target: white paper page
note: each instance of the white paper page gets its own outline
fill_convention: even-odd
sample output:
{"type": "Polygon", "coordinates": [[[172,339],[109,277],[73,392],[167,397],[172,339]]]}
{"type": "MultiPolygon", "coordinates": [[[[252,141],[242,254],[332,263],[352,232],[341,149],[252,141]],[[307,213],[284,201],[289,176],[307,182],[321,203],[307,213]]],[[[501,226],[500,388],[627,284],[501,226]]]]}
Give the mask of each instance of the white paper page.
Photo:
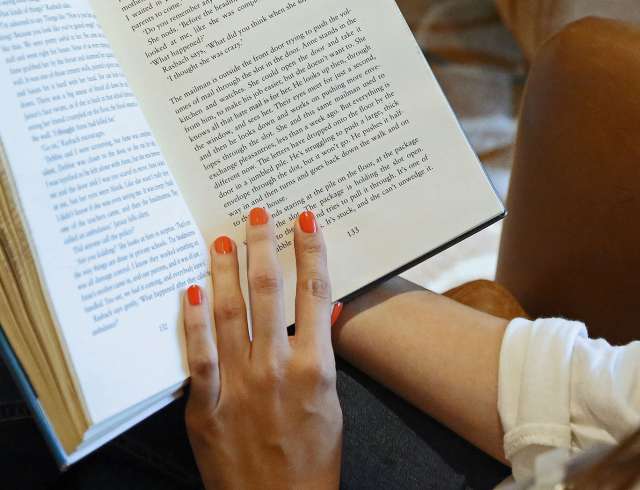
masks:
{"type": "Polygon", "coordinates": [[[393,0],[242,0],[130,2],[91,0],[94,7],[201,230],[208,242],[223,233],[243,242],[245,216],[253,206],[266,206],[276,218],[280,256],[284,266],[288,322],[293,322],[294,276],[291,223],[304,208],[314,209],[327,236],[335,298],[342,297],[502,214],[503,209],[465,138],[393,0]]]}
{"type": "Polygon", "coordinates": [[[201,253],[202,241],[138,106],[86,1],[29,1],[0,3],[0,91],[2,103],[0,135],[8,156],[15,185],[53,311],[79,381],[90,416],[96,424],[184,380],[187,375],[184,363],[179,291],[189,283],[203,279],[206,269],[201,253]]]}

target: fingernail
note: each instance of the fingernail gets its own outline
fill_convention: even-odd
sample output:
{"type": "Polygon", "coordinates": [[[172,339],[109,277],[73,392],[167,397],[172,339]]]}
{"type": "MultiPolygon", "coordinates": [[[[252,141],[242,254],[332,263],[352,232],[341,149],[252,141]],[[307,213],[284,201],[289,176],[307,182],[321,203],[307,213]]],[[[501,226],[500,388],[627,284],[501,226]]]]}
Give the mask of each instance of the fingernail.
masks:
{"type": "Polygon", "coordinates": [[[336,323],[340,317],[344,307],[343,303],[339,302],[336,302],[338,303],[335,303],[332,310],[331,319],[331,326],[333,327],[336,323]]]}
{"type": "Polygon", "coordinates": [[[214,248],[217,254],[222,255],[230,254],[233,250],[233,246],[232,242],[230,238],[226,236],[222,236],[215,240],[214,244],[214,248]]]}
{"type": "Polygon", "coordinates": [[[187,294],[190,305],[194,306],[198,306],[202,304],[202,292],[200,287],[196,285],[190,286],[187,291],[187,294]]]}
{"type": "Polygon", "coordinates": [[[299,219],[300,226],[303,232],[310,234],[313,234],[317,232],[317,222],[314,213],[308,211],[304,211],[306,212],[301,213],[299,219]]]}
{"type": "Polygon", "coordinates": [[[259,226],[267,224],[269,220],[269,216],[264,208],[256,208],[251,211],[249,217],[251,226],[259,226]]]}

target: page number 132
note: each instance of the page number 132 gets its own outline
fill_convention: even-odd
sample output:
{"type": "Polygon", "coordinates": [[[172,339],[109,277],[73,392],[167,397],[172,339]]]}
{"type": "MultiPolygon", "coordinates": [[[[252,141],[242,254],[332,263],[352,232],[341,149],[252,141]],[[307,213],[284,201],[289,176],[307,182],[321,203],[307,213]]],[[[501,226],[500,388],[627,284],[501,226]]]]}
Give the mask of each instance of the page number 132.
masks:
{"type": "Polygon", "coordinates": [[[359,227],[356,226],[348,230],[348,237],[351,238],[355,238],[358,234],[359,236],[360,231],[359,227]]]}

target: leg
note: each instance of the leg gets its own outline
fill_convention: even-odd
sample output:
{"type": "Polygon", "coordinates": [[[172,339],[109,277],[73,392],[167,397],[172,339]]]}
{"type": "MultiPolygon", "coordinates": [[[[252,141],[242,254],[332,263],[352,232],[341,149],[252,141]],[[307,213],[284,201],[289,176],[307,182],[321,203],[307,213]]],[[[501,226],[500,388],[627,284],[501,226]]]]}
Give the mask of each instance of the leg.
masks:
{"type": "Polygon", "coordinates": [[[342,490],[369,490],[375,488],[392,490],[473,488],[478,489],[492,489],[510,474],[510,470],[479,450],[457,435],[343,361],[338,362],[338,389],[344,414],[345,430],[344,438],[342,490]]]}
{"type": "MultiPolygon", "coordinates": [[[[482,453],[468,443],[345,363],[338,361],[338,388],[345,419],[342,488],[346,490],[366,490],[377,488],[410,490],[425,489],[492,488],[509,474],[509,470],[482,453]]],[[[2,366],[0,370],[0,412],[4,416],[0,423],[0,468],[2,472],[2,488],[6,490],[52,488],[105,490],[114,488],[167,490],[201,488],[199,477],[184,430],[184,400],[180,400],[136,427],[60,476],[41,437],[6,372],[2,366]]]]}
{"type": "Polygon", "coordinates": [[[2,360],[0,360],[0,456],[0,474],[2,474],[2,487],[8,489],[31,488],[42,488],[56,479],[57,475],[57,469],[33,421],[26,405],[23,401],[9,374],[2,360]],[[37,471],[32,470],[37,467],[37,471]]]}
{"type": "Polygon", "coordinates": [[[191,457],[191,451],[184,433],[183,420],[184,407],[178,402],[117,439],[62,474],[58,470],[46,444],[2,361],[0,360],[0,473],[2,477],[0,486],[3,490],[46,489],[84,490],[139,489],[166,490],[200,488],[198,475],[191,457]]]}
{"type": "Polygon", "coordinates": [[[640,336],[638,292],[640,288],[640,228],[637,224],[640,213],[640,100],[640,30],[615,21],[588,19],[570,25],[542,47],[532,68],[524,99],[510,192],[507,207],[511,213],[505,222],[498,269],[497,280],[516,296],[528,313],[536,317],[558,315],[587,322],[593,337],[604,336],[614,343],[625,343],[640,336]]]}
{"type": "MultiPolygon", "coordinates": [[[[345,420],[343,463],[341,488],[345,490],[368,490],[374,488],[406,490],[417,489],[492,488],[509,474],[509,470],[464,440],[343,361],[338,360],[338,390],[345,420]]],[[[177,488],[198,488],[199,476],[189,448],[183,423],[184,405],[181,399],[167,409],[146,421],[115,442],[117,448],[128,450],[138,463],[144,463],[150,475],[157,475],[177,488]]]]}
{"type": "Polygon", "coordinates": [[[537,52],[543,43],[569,23],[588,16],[595,16],[634,22],[640,21],[640,9],[636,0],[618,0],[611,2],[596,0],[495,0],[501,16],[520,44],[528,60],[533,60],[537,52]]]}

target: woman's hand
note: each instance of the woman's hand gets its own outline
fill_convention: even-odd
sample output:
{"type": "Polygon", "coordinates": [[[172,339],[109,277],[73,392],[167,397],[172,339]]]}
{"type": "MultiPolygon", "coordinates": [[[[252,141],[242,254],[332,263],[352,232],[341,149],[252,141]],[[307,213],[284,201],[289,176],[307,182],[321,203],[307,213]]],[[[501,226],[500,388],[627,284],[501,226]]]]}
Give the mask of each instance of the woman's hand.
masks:
{"type": "Polygon", "coordinates": [[[185,324],[189,366],[192,374],[191,391],[186,412],[187,430],[198,466],[207,489],[306,489],[337,488],[339,484],[342,435],[342,415],[336,390],[336,372],[330,332],[331,298],[324,241],[312,213],[303,213],[296,224],[295,245],[297,266],[296,335],[288,338],[284,317],[281,269],[276,258],[273,220],[264,209],[255,209],[250,214],[247,226],[248,270],[253,337],[253,343],[249,341],[246,306],[241,293],[236,245],[227,237],[218,238],[211,249],[215,329],[210,324],[210,313],[202,293],[197,286],[190,288],[185,301],[185,324]]]}

